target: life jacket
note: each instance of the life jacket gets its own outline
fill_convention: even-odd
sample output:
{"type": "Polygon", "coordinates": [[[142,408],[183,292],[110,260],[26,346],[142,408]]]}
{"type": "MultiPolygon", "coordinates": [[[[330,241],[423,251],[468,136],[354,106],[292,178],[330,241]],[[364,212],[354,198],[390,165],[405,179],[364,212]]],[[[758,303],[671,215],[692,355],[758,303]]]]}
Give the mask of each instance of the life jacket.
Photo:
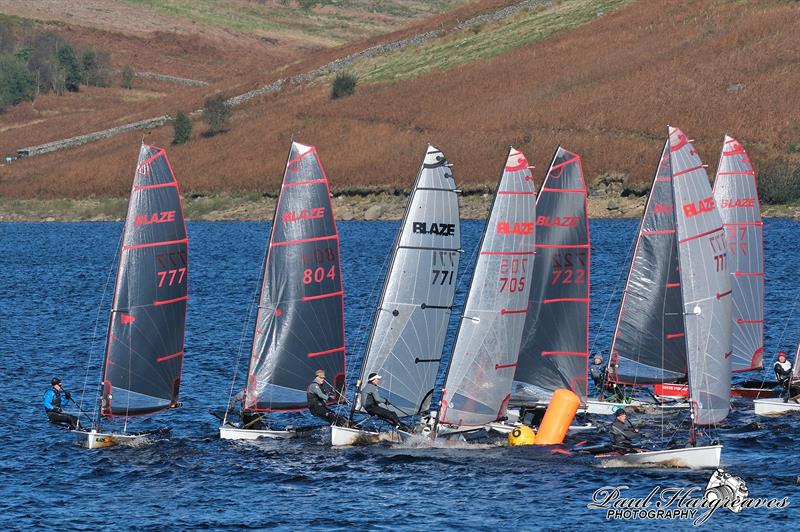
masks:
{"type": "Polygon", "coordinates": [[[55,387],[51,387],[51,391],[52,390],[54,394],[52,402],[53,408],[60,408],[61,406],[61,395],[60,391],[56,388],[55,387]]]}
{"type": "Polygon", "coordinates": [[[774,370],[777,377],[779,381],[784,381],[788,379],[791,369],[791,363],[788,359],[783,362],[777,361],[774,366],[774,370]]]}
{"type": "Polygon", "coordinates": [[[321,386],[314,380],[307,388],[307,403],[309,407],[316,406],[325,406],[325,402],[318,397],[318,395],[311,389],[316,385],[322,391],[321,386]]]}

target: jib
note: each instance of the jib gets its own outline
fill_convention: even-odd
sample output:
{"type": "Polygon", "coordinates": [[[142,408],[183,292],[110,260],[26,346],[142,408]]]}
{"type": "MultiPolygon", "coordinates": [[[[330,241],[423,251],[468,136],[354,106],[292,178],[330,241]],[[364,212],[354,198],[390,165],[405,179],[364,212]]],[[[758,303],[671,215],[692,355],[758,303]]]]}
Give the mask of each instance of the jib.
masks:
{"type": "Polygon", "coordinates": [[[579,217],[575,216],[559,217],[557,216],[552,218],[548,216],[538,216],[536,224],[537,226],[556,227],[574,227],[578,225],[579,217]]]}
{"type": "Polygon", "coordinates": [[[173,222],[175,219],[175,215],[176,211],[167,211],[149,214],[143,214],[137,215],[134,222],[135,226],[146,225],[157,223],[173,222]]]}
{"type": "Polygon", "coordinates": [[[512,224],[508,222],[497,222],[497,234],[505,235],[509,234],[524,235],[529,235],[533,233],[533,223],[527,222],[519,222],[512,224]]]}
{"type": "Polygon", "coordinates": [[[442,236],[453,236],[455,229],[455,224],[431,223],[429,228],[427,222],[413,222],[412,229],[414,233],[425,234],[434,234],[442,236]]]}
{"type": "Polygon", "coordinates": [[[319,208],[313,208],[306,211],[305,209],[298,212],[288,211],[284,213],[282,219],[283,223],[294,222],[294,221],[318,219],[323,217],[325,212],[324,206],[319,208]]]}
{"type": "Polygon", "coordinates": [[[754,198],[739,198],[735,199],[721,199],[721,208],[743,208],[754,207],[754,198]]]}
{"type": "Polygon", "coordinates": [[[683,206],[683,210],[686,217],[691,217],[707,212],[714,211],[715,205],[713,197],[709,197],[698,201],[697,204],[693,203],[685,204],[683,206]]]}

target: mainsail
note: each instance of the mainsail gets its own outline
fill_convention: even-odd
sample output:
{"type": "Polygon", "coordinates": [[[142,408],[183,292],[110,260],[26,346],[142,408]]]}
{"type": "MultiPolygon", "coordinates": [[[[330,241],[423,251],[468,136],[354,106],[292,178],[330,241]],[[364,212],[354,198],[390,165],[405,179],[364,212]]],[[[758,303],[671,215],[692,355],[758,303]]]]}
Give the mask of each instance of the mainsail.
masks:
{"type": "Polygon", "coordinates": [[[732,288],[732,319],[733,339],[731,361],[733,372],[739,372],[763,368],[764,340],[764,281],[763,226],[754,169],[742,144],[730,136],[726,136],[722,150],[714,184],[714,199],[723,221],[726,232],[729,271],[732,288]]]}
{"type": "Polygon", "coordinates": [[[188,242],[179,190],[164,149],[142,144],[132,187],[119,256],[119,263],[109,324],[101,401],[101,415],[106,416],[129,416],[149,414],[177,405],[184,354],[184,336],[188,291],[188,242]]]}
{"type": "Polygon", "coordinates": [[[339,238],[330,199],[329,184],[315,148],[294,142],[291,146],[269,239],[247,380],[244,408],[253,411],[275,411],[301,409],[307,407],[306,388],[318,369],[323,369],[339,393],[344,393],[345,377],[345,352],[343,298],[339,249],[339,238]]]}
{"type": "Polygon", "coordinates": [[[510,148],[488,221],[485,227],[473,276],[444,385],[439,422],[455,425],[482,425],[496,420],[503,416],[508,402],[524,324],[532,271],[534,267],[536,198],[532,175],[527,160],[521,152],[510,148]]]}
{"type": "Polygon", "coordinates": [[[726,417],[730,408],[731,357],[731,284],[727,266],[727,247],[722,221],[716,207],[706,171],[696,151],[680,129],[669,127],[669,144],[680,267],[690,399],[693,407],[695,424],[706,425],[718,423],[726,417]]]}
{"type": "Polygon", "coordinates": [[[647,384],[678,381],[686,378],[687,371],[685,338],[675,221],[675,211],[672,188],[672,169],[670,161],[669,140],[663,148],[642,219],[612,343],[609,370],[609,380],[627,384],[647,384]]]}
{"type": "Polygon", "coordinates": [[[590,292],[590,247],[588,222],[586,214],[586,191],[580,156],[559,146],[556,152],[536,203],[536,251],[524,329],[514,381],[512,401],[520,403],[546,401],[557,387],[571,389],[585,402],[587,394],[588,327],[590,292]]]}
{"type": "Polygon", "coordinates": [[[429,407],[452,308],[460,250],[460,233],[458,201],[453,174],[443,152],[429,145],[424,160],[416,179],[396,241],[390,265],[374,320],[361,372],[362,382],[371,372],[383,375],[382,395],[390,401],[392,407],[400,416],[426,411],[429,407]]]}

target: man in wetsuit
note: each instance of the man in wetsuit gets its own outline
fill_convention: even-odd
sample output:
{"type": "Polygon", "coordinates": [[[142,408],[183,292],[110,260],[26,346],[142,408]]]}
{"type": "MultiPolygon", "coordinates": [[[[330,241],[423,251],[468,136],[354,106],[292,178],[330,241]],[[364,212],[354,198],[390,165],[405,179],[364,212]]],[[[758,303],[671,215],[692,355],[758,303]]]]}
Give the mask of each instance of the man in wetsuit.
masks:
{"type": "Polygon", "coordinates": [[[311,384],[307,387],[307,400],[309,409],[312,414],[323,419],[332,424],[338,418],[337,414],[328,408],[326,403],[333,401],[335,394],[332,388],[325,380],[326,374],[324,370],[320,369],[315,372],[315,377],[311,384]]]}
{"type": "Polygon", "coordinates": [[[610,432],[612,439],[612,445],[615,449],[627,452],[635,450],[635,443],[641,436],[638,429],[634,427],[628,422],[625,410],[620,407],[615,414],[615,420],[611,426],[610,432]]]}
{"type": "Polygon", "coordinates": [[[402,423],[395,412],[379,405],[389,405],[389,401],[381,396],[379,392],[379,388],[382,376],[375,373],[371,373],[368,378],[368,383],[361,388],[361,403],[365,411],[370,414],[386,421],[391,424],[397,429],[407,432],[414,432],[411,428],[402,423]]]}
{"type": "Polygon", "coordinates": [[[62,424],[66,424],[73,430],[79,427],[79,422],[77,417],[73,415],[65,413],[63,409],[72,399],[70,392],[63,389],[59,378],[55,377],[51,380],[51,388],[46,391],[43,400],[43,404],[47,417],[51,423],[62,424]]]}
{"type": "Polygon", "coordinates": [[[779,352],[778,359],[773,367],[777,382],[784,390],[783,394],[784,402],[788,402],[789,398],[796,400],[794,398],[800,391],[797,381],[792,382],[793,372],[792,363],[788,360],[785,352],[779,352]]]}
{"type": "Polygon", "coordinates": [[[591,366],[589,370],[593,381],[595,386],[598,390],[602,390],[604,386],[605,376],[605,369],[602,363],[602,359],[599,355],[595,355],[591,366]]]}

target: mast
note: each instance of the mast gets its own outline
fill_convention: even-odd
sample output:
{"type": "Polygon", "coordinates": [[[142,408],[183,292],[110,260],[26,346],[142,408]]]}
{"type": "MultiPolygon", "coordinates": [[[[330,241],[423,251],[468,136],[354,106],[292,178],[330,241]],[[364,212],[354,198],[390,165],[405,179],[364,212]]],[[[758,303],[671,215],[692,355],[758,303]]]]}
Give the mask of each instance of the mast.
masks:
{"type": "Polygon", "coordinates": [[[714,183],[714,200],[724,223],[732,289],[732,321],[733,338],[731,363],[733,372],[744,372],[763,368],[764,342],[764,278],[763,225],[754,169],[742,144],[734,138],[726,135],[722,149],[714,183]]]}
{"type": "Polygon", "coordinates": [[[536,252],[524,328],[514,380],[512,399],[515,403],[526,404],[547,401],[558,387],[574,391],[585,403],[587,396],[588,345],[588,327],[590,296],[590,238],[586,207],[586,189],[579,155],[558,146],[536,201],[536,252]]]}
{"type": "Polygon", "coordinates": [[[306,386],[318,368],[333,376],[333,386],[338,393],[343,394],[345,383],[345,358],[343,296],[339,249],[339,237],[330,199],[329,183],[315,147],[295,143],[291,146],[273,221],[266,255],[250,360],[244,405],[246,410],[266,412],[307,409],[306,386]]]}
{"type": "Polygon", "coordinates": [[[442,151],[429,145],[417,176],[395,242],[390,264],[374,319],[361,370],[360,382],[373,372],[383,375],[382,391],[391,404],[387,407],[404,417],[429,409],[451,311],[460,252],[460,230],[457,191],[450,166],[442,151]]]}
{"type": "Polygon", "coordinates": [[[177,405],[184,354],[184,337],[188,292],[188,241],[179,189],[164,149],[142,144],[134,177],[119,255],[119,261],[106,342],[100,416],[109,417],[126,417],[152,414],[177,405]]]}
{"type": "Polygon", "coordinates": [[[456,425],[482,425],[501,418],[508,404],[525,318],[528,295],[534,265],[536,196],[531,172],[525,155],[511,147],[508,152],[486,224],[484,228],[466,302],[445,377],[437,423],[456,425]]]}

